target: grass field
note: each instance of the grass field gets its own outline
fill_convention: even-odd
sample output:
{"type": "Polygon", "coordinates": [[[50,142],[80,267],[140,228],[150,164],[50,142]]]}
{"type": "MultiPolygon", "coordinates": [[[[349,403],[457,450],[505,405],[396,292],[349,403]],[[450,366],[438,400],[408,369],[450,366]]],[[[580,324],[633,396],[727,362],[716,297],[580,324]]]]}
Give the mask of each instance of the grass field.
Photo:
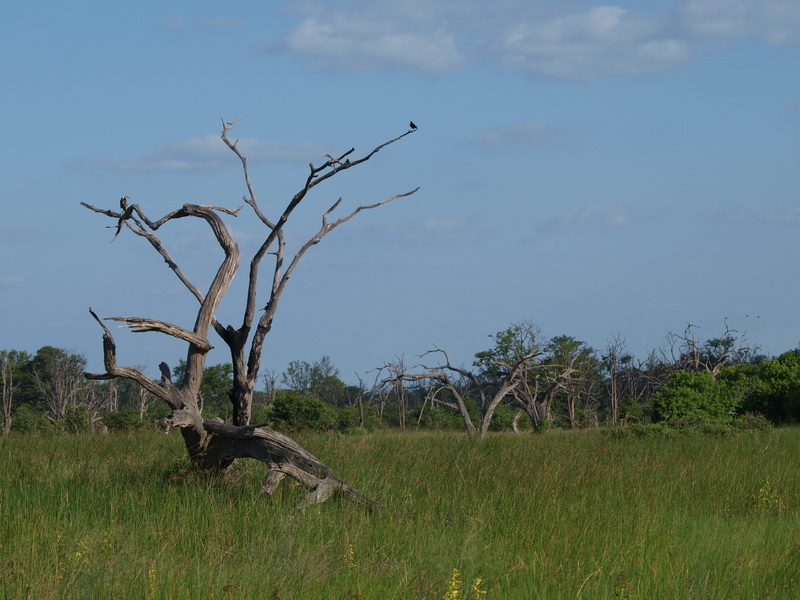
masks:
{"type": "Polygon", "coordinates": [[[0,598],[202,598],[483,599],[636,598],[800,598],[800,428],[717,437],[692,435],[616,439],[599,431],[496,434],[476,443],[457,433],[382,432],[358,436],[302,435],[297,439],[352,484],[388,504],[387,514],[371,514],[354,505],[334,500],[300,513],[294,508],[305,492],[286,483],[274,499],[260,497],[263,466],[253,461],[239,463],[223,476],[200,475],[188,469],[180,436],[148,432],[109,436],[11,437],[0,440],[0,598]]]}

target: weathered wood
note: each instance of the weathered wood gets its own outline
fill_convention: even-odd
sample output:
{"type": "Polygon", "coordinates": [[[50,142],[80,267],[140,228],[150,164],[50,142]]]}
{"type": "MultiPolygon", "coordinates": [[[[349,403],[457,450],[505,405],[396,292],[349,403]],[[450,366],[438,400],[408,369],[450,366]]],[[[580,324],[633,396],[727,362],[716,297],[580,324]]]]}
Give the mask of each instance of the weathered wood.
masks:
{"type": "Polygon", "coordinates": [[[202,419],[192,410],[177,410],[164,420],[165,427],[189,428],[196,431],[202,428],[205,432],[196,454],[199,462],[218,467],[227,464],[239,458],[251,458],[267,464],[268,470],[262,490],[266,495],[272,495],[287,474],[310,492],[301,503],[301,507],[323,502],[333,495],[340,495],[371,510],[384,510],[382,504],[348,485],[316,457],[289,437],[264,425],[234,426],[215,419],[202,419]]]}
{"type": "Polygon", "coordinates": [[[191,331],[160,320],[143,317],[111,317],[138,332],[158,332],[188,343],[186,366],[181,384],[173,384],[168,366],[161,362],[161,383],[153,382],[138,369],[117,365],[116,345],[110,331],[94,311],[89,311],[103,329],[105,373],[85,373],[88,379],[109,380],[121,377],[130,379],[166,402],[173,412],[163,423],[166,431],[173,427],[180,427],[191,461],[201,469],[224,469],[239,458],[252,458],[264,462],[269,469],[262,489],[270,495],[288,474],[310,491],[301,505],[321,502],[333,495],[340,495],[374,510],[382,505],[343,482],[321,461],[288,437],[265,426],[249,426],[253,397],[266,335],[270,331],[282,294],[300,259],[329,232],[362,212],[414,194],[419,188],[371,204],[359,206],[343,217],[331,222],[330,218],[341,202],[341,197],[322,215],[322,226],[288,261],[285,256],[286,244],[283,228],[295,209],[312,189],[343,171],[364,163],[384,148],[409,135],[412,130],[378,146],[362,157],[350,159],[352,148],[337,158],[330,157],[320,168],[313,165],[303,186],[289,201],[276,221],[270,220],[261,210],[250,180],[247,159],[227,137],[234,124],[223,122],[221,139],[241,161],[248,193],[244,200],[267,229],[266,238],[249,262],[249,275],[242,322],[239,327],[224,326],[216,319],[216,310],[229,287],[240,263],[239,249],[219,213],[236,216],[241,208],[229,209],[217,206],[186,204],[156,220],[151,220],[138,203],[133,205],[125,195],[119,202],[119,209],[103,209],[81,202],[86,208],[113,219],[114,239],[125,229],[147,240],[200,305],[191,331]],[[225,255],[205,294],[185,275],[155,232],[175,220],[190,217],[201,219],[209,226],[225,255]],[[208,351],[213,347],[207,338],[212,328],[229,348],[233,370],[233,386],[229,393],[233,408],[233,426],[214,419],[203,419],[198,401],[208,351]],[[262,259],[268,254],[276,256],[261,316],[256,320],[258,282],[262,259]]]}

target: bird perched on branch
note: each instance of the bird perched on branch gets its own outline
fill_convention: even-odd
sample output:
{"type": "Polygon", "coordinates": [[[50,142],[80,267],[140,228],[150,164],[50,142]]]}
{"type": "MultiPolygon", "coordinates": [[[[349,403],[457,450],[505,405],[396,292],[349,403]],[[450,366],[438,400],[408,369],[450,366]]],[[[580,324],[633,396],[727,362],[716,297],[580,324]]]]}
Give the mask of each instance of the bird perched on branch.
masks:
{"type": "Polygon", "coordinates": [[[411,130],[415,130],[417,129],[417,125],[412,121],[410,121],[409,126],[411,130]]]}
{"type": "Polygon", "coordinates": [[[124,221],[130,218],[133,213],[133,206],[129,206],[128,202],[129,196],[124,194],[120,199],[119,203],[122,210],[117,225],[115,234],[111,241],[112,242],[116,239],[120,232],[124,221]]]}

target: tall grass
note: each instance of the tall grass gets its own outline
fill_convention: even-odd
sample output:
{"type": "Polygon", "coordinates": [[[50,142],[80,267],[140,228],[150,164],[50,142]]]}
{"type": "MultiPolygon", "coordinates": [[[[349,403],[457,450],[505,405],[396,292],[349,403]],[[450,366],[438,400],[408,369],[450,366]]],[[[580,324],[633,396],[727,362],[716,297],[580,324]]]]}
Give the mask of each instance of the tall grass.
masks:
{"type": "Polygon", "coordinates": [[[614,439],[597,431],[491,435],[478,443],[456,433],[378,433],[359,436],[304,435],[298,440],[350,483],[389,505],[386,514],[371,514],[354,505],[333,500],[300,514],[295,508],[305,491],[286,483],[272,500],[259,496],[263,465],[243,461],[221,477],[193,473],[185,461],[181,437],[144,432],[128,435],[60,437],[8,437],[0,442],[0,598],[416,598],[543,598],[800,598],[800,429],[782,429],[765,433],[715,437],[691,436],[614,439]]]}

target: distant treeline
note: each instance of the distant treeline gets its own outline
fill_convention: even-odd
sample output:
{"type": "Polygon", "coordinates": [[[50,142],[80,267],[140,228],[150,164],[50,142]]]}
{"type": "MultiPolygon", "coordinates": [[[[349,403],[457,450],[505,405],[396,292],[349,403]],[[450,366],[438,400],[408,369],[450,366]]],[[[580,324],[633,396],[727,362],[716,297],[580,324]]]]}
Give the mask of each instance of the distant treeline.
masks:
{"type": "MultiPolygon", "coordinates": [[[[794,349],[774,358],[761,355],[738,339],[735,331],[726,328],[724,335],[707,340],[697,339],[691,325],[681,334],[669,334],[667,347],[651,353],[642,361],[625,351],[624,339],[617,338],[601,351],[569,336],[544,339],[535,325],[524,321],[494,335],[494,347],[476,354],[475,362],[467,367],[450,365],[447,354],[438,348],[422,358],[435,358],[430,366],[390,363],[372,373],[373,381],[345,385],[331,359],[326,356],[315,362],[293,361],[284,373],[266,372],[263,376],[264,390],[256,393],[251,422],[286,430],[307,429],[349,431],[382,428],[469,429],[469,421],[477,428],[485,421],[487,430],[545,430],[553,427],[572,428],[637,425],[658,428],[691,424],[785,424],[800,421],[800,350],[794,349]]],[[[12,350],[0,350],[3,435],[13,431],[28,433],[122,430],[152,425],[169,414],[168,406],[124,378],[102,382],[85,380],[86,358],[74,351],[46,346],[33,354],[12,350]]],[[[201,393],[204,416],[230,420],[231,410],[228,395],[234,373],[230,363],[207,367],[201,393]]],[[[181,362],[174,370],[174,381],[179,384],[185,365],[181,362]]]]}

